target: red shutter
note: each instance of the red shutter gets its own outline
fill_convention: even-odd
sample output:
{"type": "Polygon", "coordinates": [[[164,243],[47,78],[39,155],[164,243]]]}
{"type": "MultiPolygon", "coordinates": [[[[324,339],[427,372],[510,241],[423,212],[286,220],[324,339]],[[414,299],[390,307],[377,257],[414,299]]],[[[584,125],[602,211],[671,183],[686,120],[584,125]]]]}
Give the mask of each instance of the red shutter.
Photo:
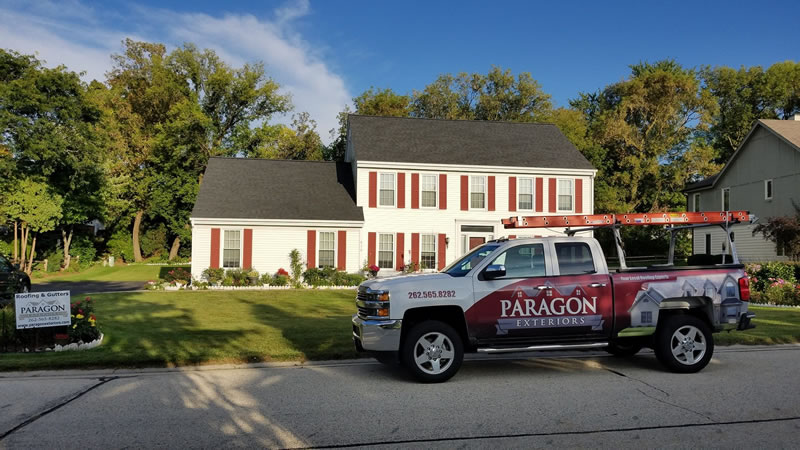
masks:
{"type": "Polygon", "coordinates": [[[443,210],[447,209],[447,174],[439,174],[439,209],[443,210]]]}
{"type": "Polygon", "coordinates": [[[316,234],[315,230],[307,230],[307,267],[312,268],[316,267],[316,234]]]}
{"type": "Polygon", "coordinates": [[[396,247],[396,270],[403,270],[404,264],[404,233],[397,233],[396,236],[397,243],[396,247]]]}
{"type": "Polygon", "coordinates": [[[554,178],[549,178],[549,184],[548,188],[549,190],[548,194],[549,200],[549,212],[557,212],[556,203],[557,198],[556,193],[556,186],[557,180],[554,178]]]}
{"type": "Polygon", "coordinates": [[[446,234],[438,234],[437,253],[438,264],[437,270],[441,270],[445,267],[446,247],[446,234]]]}
{"type": "Polygon", "coordinates": [[[242,264],[243,268],[248,269],[252,268],[252,243],[253,229],[244,229],[243,244],[243,262],[242,264]]]}
{"type": "Polygon", "coordinates": [[[405,173],[398,173],[397,176],[397,208],[405,208],[405,173]]]}
{"type": "Polygon", "coordinates": [[[543,179],[537,176],[536,181],[535,191],[536,199],[536,212],[543,212],[543,179]]]}
{"type": "Polygon", "coordinates": [[[369,201],[368,205],[371,209],[377,207],[377,172],[369,172],[369,201]]]}
{"type": "Polygon", "coordinates": [[[420,256],[420,233],[411,233],[411,259],[414,264],[419,268],[420,256]]]}
{"type": "Polygon", "coordinates": [[[419,173],[411,173],[411,209],[418,209],[419,207],[420,188],[419,183],[419,173]]]}
{"type": "Polygon", "coordinates": [[[376,265],[376,232],[368,232],[368,265],[376,265]]]}
{"type": "Polygon", "coordinates": [[[509,235],[508,238],[511,239],[516,239],[516,235],[509,235]]]}
{"type": "Polygon", "coordinates": [[[510,212],[516,211],[517,199],[516,200],[517,194],[517,181],[516,177],[509,177],[509,205],[508,207],[510,212]]]}
{"type": "Polygon", "coordinates": [[[343,230],[338,231],[337,248],[337,269],[342,271],[346,271],[346,248],[347,232],[343,230]]]}
{"type": "Polygon", "coordinates": [[[488,211],[495,211],[495,176],[488,176],[488,211]]]}
{"type": "Polygon", "coordinates": [[[575,213],[582,213],[582,204],[583,200],[582,198],[583,192],[582,179],[575,179],[575,213]]]}
{"type": "Polygon", "coordinates": [[[461,179],[461,210],[466,211],[469,209],[469,180],[468,176],[462,174],[461,179]]]}
{"type": "Polygon", "coordinates": [[[220,228],[211,228],[211,243],[210,268],[220,268],[220,228]]]}

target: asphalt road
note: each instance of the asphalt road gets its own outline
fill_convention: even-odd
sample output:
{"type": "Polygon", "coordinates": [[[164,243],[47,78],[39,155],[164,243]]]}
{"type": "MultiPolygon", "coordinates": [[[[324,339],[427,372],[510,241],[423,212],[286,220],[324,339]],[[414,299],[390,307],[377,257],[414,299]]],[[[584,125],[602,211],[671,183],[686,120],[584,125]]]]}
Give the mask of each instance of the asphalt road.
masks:
{"type": "Polygon", "coordinates": [[[32,292],[39,292],[69,290],[74,295],[93,293],[120,292],[131,291],[144,289],[146,283],[141,281],[57,281],[37,282],[35,279],[31,287],[32,292]]]}
{"type": "Polygon", "coordinates": [[[709,366],[699,374],[681,375],[663,372],[651,352],[629,359],[620,359],[593,352],[496,359],[478,358],[466,362],[457,376],[443,385],[417,385],[397,369],[366,361],[304,365],[272,365],[171,370],[46,372],[30,374],[0,374],[0,448],[228,447],[232,446],[301,447],[373,446],[381,448],[536,447],[721,447],[796,448],[800,428],[800,346],[720,348],[709,366]]]}

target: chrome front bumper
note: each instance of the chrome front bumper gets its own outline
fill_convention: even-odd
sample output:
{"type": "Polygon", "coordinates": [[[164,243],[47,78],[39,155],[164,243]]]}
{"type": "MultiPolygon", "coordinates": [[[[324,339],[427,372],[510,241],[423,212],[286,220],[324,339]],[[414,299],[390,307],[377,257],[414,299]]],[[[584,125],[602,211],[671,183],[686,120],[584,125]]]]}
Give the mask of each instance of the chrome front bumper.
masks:
{"type": "Polygon", "coordinates": [[[354,344],[359,351],[398,351],[400,343],[402,320],[383,320],[363,319],[354,314],[352,320],[354,344]]]}

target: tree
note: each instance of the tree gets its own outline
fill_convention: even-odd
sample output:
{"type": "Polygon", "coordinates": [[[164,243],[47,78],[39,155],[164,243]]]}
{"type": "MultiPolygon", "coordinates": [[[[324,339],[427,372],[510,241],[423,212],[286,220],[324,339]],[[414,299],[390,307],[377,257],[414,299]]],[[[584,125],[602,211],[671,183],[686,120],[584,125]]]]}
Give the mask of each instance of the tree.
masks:
{"type": "Polygon", "coordinates": [[[309,113],[303,112],[293,116],[292,127],[282,125],[266,126],[261,129],[265,136],[261,141],[260,146],[248,152],[246,156],[273,159],[304,160],[323,160],[324,147],[316,130],[316,122],[310,118],[309,113]]]}
{"type": "Polygon", "coordinates": [[[12,195],[7,198],[7,203],[4,208],[13,219],[21,224],[21,259],[20,268],[30,275],[35,254],[37,235],[39,233],[53,230],[61,217],[63,198],[45,183],[27,178],[20,181],[12,195]],[[27,246],[31,231],[33,232],[29,259],[26,262],[27,246]]]}
{"type": "Polygon", "coordinates": [[[601,153],[607,162],[599,168],[598,179],[606,179],[610,187],[599,210],[648,212],[685,207],[681,189],[687,181],[714,173],[719,168],[703,162],[703,157],[710,155],[708,144],[698,136],[706,130],[717,106],[709,92],[701,87],[694,70],[684,68],[670,59],[652,64],[642,63],[631,67],[631,75],[628,79],[611,85],[593,94],[581,94],[579,98],[571,101],[571,105],[582,112],[588,123],[587,136],[604,149],[601,153]]]}
{"type": "Polygon", "coordinates": [[[62,211],[59,215],[62,234],[65,266],[69,265],[69,253],[73,226],[100,217],[103,204],[100,194],[104,179],[101,167],[103,159],[102,149],[97,145],[96,129],[101,113],[89,99],[85,83],[81,82],[79,74],[67,71],[64,67],[47,69],[34,57],[0,50],[0,114],[0,145],[10,150],[10,162],[19,176],[41,178],[49,188],[63,199],[62,211]]]}
{"type": "Polygon", "coordinates": [[[353,99],[357,114],[379,116],[404,117],[408,117],[411,111],[411,97],[407,95],[402,95],[394,93],[391,88],[381,89],[377,89],[370,87],[369,89],[353,99]]]}
{"type": "Polygon", "coordinates": [[[787,119],[796,113],[800,112],[800,62],[788,61],[774,64],[768,68],[765,75],[766,91],[766,101],[771,109],[783,119],[787,119]]]}
{"type": "Polygon", "coordinates": [[[760,233],[766,239],[776,244],[777,248],[784,250],[787,256],[790,256],[794,260],[800,260],[800,207],[793,202],[795,213],[794,217],[788,216],[768,217],[766,223],[760,223],[755,226],[752,232],[753,236],[760,233]]]}

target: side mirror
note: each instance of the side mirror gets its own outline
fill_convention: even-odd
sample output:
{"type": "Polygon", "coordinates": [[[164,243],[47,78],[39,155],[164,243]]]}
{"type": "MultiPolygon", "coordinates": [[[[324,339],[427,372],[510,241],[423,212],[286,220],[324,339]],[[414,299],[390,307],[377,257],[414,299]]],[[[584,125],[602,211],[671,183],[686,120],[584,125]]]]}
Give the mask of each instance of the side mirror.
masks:
{"type": "Polygon", "coordinates": [[[487,280],[491,280],[502,277],[506,276],[506,269],[504,265],[489,265],[483,272],[484,276],[487,280]]]}

